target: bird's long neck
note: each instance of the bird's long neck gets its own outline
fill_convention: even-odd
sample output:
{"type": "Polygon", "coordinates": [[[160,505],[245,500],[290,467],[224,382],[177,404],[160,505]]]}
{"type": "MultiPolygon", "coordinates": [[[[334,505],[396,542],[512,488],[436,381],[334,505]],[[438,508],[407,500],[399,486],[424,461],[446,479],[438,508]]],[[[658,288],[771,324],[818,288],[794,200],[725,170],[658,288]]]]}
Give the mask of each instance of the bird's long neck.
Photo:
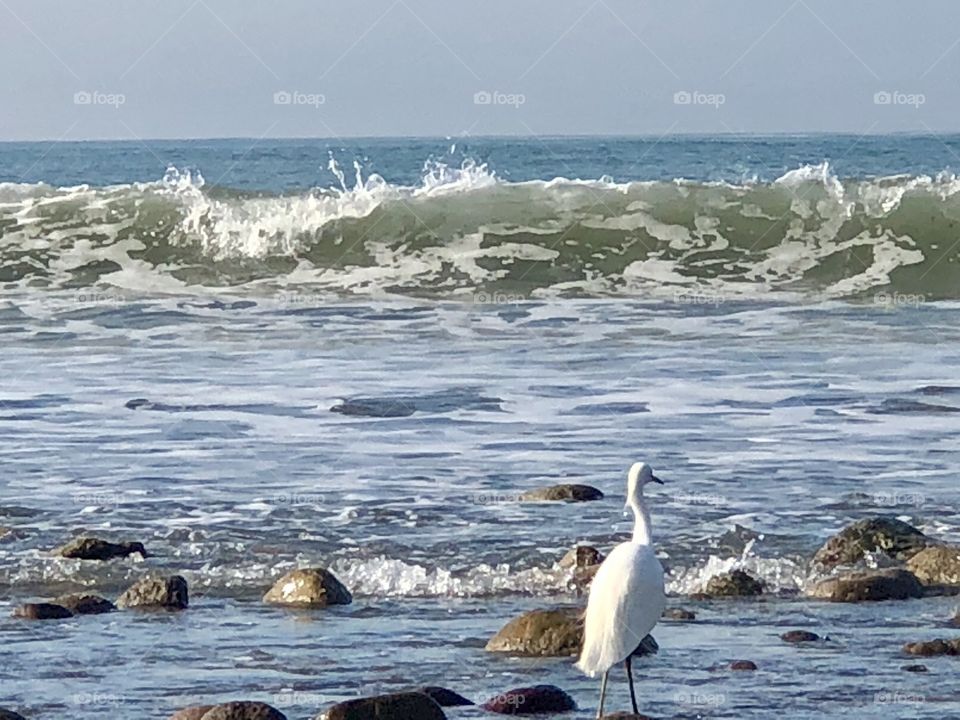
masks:
{"type": "Polygon", "coordinates": [[[635,516],[635,524],[633,536],[633,542],[643,545],[652,545],[651,524],[651,519],[650,514],[643,497],[642,492],[637,492],[635,497],[631,498],[630,502],[630,506],[635,516]]]}

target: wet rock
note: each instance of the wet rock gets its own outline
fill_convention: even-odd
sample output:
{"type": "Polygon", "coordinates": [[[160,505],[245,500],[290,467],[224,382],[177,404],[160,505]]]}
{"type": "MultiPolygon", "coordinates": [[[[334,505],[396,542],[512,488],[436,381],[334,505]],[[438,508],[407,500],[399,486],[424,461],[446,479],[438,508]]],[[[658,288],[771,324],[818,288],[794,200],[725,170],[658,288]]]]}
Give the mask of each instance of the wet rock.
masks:
{"type": "Polygon", "coordinates": [[[536,686],[513,689],[492,698],[482,705],[483,709],[499,714],[516,715],[525,715],[545,713],[557,713],[570,711],[576,709],[576,705],[572,697],[556,686],[550,685],[536,685],[536,686]]]}
{"type": "Polygon", "coordinates": [[[12,617],[23,619],[36,620],[65,619],[73,616],[73,613],[67,608],[57,604],[51,603],[26,603],[15,608],[12,613],[12,617]]]}
{"type": "Polygon", "coordinates": [[[2,708],[0,708],[0,720],[27,720],[23,716],[13,711],[2,708]]]}
{"type": "Polygon", "coordinates": [[[348,701],[333,706],[315,720],[378,720],[447,720],[441,707],[432,698],[421,692],[404,692],[377,696],[348,701]]]}
{"type": "Polygon", "coordinates": [[[955,638],[950,640],[938,639],[930,641],[925,641],[905,644],[903,649],[907,654],[919,656],[928,656],[949,655],[953,656],[960,655],[960,638],[955,638]]]}
{"type": "Polygon", "coordinates": [[[578,545],[567,552],[559,561],[559,566],[566,569],[573,568],[581,569],[599,565],[604,559],[602,554],[594,547],[582,545],[578,545]]]}
{"type": "Polygon", "coordinates": [[[170,717],[169,720],[202,720],[203,716],[210,710],[216,706],[210,705],[202,705],[200,706],[193,706],[179,710],[170,717]]]}
{"type": "Polygon", "coordinates": [[[931,542],[921,531],[906,523],[891,517],[877,517],[858,521],[848,526],[827,541],[815,554],[814,561],[828,568],[843,564],[853,564],[863,559],[867,553],[883,552],[896,559],[905,560],[918,552],[931,542]]]}
{"type": "Polygon", "coordinates": [[[815,633],[803,630],[793,630],[785,633],[780,636],[781,640],[785,642],[795,644],[809,642],[816,642],[821,640],[821,637],[815,633]]]}
{"type": "Polygon", "coordinates": [[[54,550],[55,554],[69,558],[93,560],[106,560],[121,557],[125,557],[137,552],[145,559],[147,554],[143,544],[139,542],[126,542],[116,543],[92,537],[77,538],[54,550]]]}
{"type": "Polygon", "coordinates": [[[116,606],[111,602],[100,596],[80,593],[59,596],[53,600],[53,603],[65,607],[74,614],[80,615],[93,614],[100,614],[110,612],[116,610],[116,606]]]}
{"type": "Polygon", "coordinates": [[[184,609],[188,607],[188,588],[186,580],[178,575],[165,577],[150,577],[142,579],[126,590],[118,599],[115,605],[119,608],[132,608],[136,607],[147,608],[184,609]]]}
{"type": "Polygon", "coordinates": [[[948,621],[948,625],[950,625],[954,627],[960,627],[960,613],[958,613],[955,617],[948,621]]]}
{"type": "Polygon", "coordinates": [[[617,712],[610,714],[604,714],[602,720],[654,720],[650,716],[628,712],[617,712]]]}
{"type": "Polygon", "coordinates": [[[877,571],[854,572],[833,578],[829,578],[818,583],[810,590],[810,597],[838,602],[860,602],[867,601],[900,600],[923,597],[923,588],[916,576],[906,570],[896,569],[886,569],[877,571]]]}
{"type": "Polygon", "coordinates": [[[955,586],[960,585],[960,546],[935,545],[924,548],[910,558],[906,564],[907,569],[914,574],[924,586],[942,585],[955,586]]]}
{"type": "Polygon", "coordinates": [[[739,660],[731,663],[730,669],[734,671],[756,671],[758,668],[754,662],[749,660],[739,660]]]}
{"type": "Polygon", "coordinates": [[[287,720],[286,716],[278,710],[264,703],[248,701],[235,701],[214,706],[201,716],[201,720],[287,720]]]}
{"type": "Polygon", "coordinates": [[[538,656],[568,656],[578,654],[582,643],[583,628],[581,614],[582,610],[570,608],[553,610],[532,610],[510,621],[488,641],[485,647],[486,651],[538,656]]]}
{"type": "Polygon", "coordinates": [[[696,614],[692,611],[681,608],[668,608],[662,613],[662,618],[664,619],[676,621],[694,621],[696,618],[696,614]]]}
{"type": "Polygon", "coordinates": [[[472,701],[453,691],[439,686],[424,686],[417,691],[424,693],[442,707],[450,707],[474,705],[472,701]]]}
{"type": "Polygon", "coordinates": [[[526,502],[554,501],[571,502],[581,502],[599,500],[604,497],[603,493],[594,487],[578,484],[559,484],[553,486],[540,488],[521,494],[520,500],[526,502]]]}
{"type": "Polygon", "coordinates": [[[742,570],[733,570],[728,573],[711,577],[701,593],[708,597],[748,597],[763,594],[764,583],[742,570]]]}
{"type": "Polygon", "coordinates": [[[281,577],[263,597],[264,602],[275,604],[292,605],[304,607],[325,607],[331,605],[351,604],[352,596],[333,574],[323,567],[293,570],[281,577]]]}
{"type": "Polygon", "coordinates": [[[928,672],[928,668],[922,664],[909,664],[901,666],[901,669],[907,672],[922,673],[928,672]]]}

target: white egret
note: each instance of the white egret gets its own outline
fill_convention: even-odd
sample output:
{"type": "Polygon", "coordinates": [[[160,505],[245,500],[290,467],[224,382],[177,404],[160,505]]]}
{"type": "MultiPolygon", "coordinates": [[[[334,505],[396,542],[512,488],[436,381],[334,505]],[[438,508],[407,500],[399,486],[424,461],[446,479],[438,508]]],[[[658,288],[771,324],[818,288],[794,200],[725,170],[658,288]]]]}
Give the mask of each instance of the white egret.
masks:
{"type": "Polygon", "coordinates": [[[648,482],[663,483],[644,462],[631,465],[628,475],[626,507],[634,511],[635,525],[632,539],[615,547],[600,566],[592,582],[585,616],[584,641],[577,667],[592,678],[602,674],[601,692],[597,718],[602,718],[609,669],[624,661],[629,683],[633,712],[638,714],[630,657],[659,620],[665,607],[664,574],[652,544],[650,514],[644,502],[643,488],[648,482]]]}

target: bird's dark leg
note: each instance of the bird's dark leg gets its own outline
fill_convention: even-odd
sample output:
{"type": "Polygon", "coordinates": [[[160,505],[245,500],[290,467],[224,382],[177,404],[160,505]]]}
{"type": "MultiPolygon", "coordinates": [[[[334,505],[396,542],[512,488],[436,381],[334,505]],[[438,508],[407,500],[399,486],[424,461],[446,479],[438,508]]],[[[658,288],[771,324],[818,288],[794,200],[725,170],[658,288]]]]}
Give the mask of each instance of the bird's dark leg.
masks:
{"type": "Polygon", "coordinates": [[[603,711],[606,689],[609,670],[604,672],[602,679],[600,698],[598,710],[597,715],[597,720],[601,719],[603,715],[603,711]]]}
{"type": "Polygon", "coordinates": [[[629,685],[631,699],[633,712],[635,715],[639,715],[634,686],[631,661],[632,661],[632,656],[628,656],[625,662],[626,669],[629,685]]]}

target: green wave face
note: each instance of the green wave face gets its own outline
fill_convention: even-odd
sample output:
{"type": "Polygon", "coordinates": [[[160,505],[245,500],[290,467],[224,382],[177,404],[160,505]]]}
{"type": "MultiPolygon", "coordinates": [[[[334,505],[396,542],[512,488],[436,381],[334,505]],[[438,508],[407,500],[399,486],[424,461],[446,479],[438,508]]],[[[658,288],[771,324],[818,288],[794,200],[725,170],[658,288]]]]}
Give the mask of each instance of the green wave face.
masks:
{"type": "Polygon", "coordinates": [[[960,244],[960,183],[951,177],[897,177],[842,183],[821,168],[804,168],[772,183],[739,186],[682,182],[614,184],[604,181],[501,182],[488,177],[452,186],[398,187],[375,181],[347,190],[321,190],[290,196],[254,195],[182,182],[94,188],[0,185],[0,286],[11,292],[29,288],[76,288],[101,285],[160,292],[182,292],[211,287],[253,292],[281,288],[344,294],[392,293],[452,298],[479,292],[531,297],[552,295],[666,297],[682,294],[716,298],[779,295],[850,298],[889,292],[942,300],[960,296],[956,253],[960,244]]]}

